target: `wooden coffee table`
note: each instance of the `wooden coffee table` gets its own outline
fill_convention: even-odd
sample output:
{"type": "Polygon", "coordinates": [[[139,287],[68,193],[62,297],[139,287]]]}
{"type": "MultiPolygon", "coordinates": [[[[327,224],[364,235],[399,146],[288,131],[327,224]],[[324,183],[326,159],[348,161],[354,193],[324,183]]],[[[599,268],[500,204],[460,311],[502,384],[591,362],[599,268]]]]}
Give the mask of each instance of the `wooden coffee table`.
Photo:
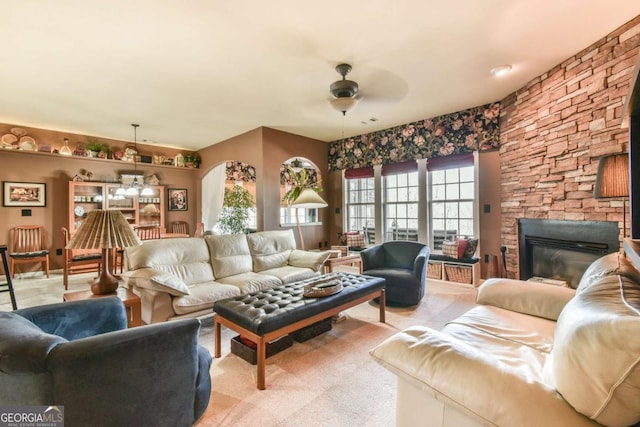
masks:
{"type": "Polygon", "coordinates": [[[214,313],[215,357],[221,357],[221,324],[256,343],[257,363],[257,389],[265,390],[266,348],[267,343],[292,332],[338,314],[346,309],[376,298],[379,298],[379,321],[385,323],[385,280],[381,278],[339,272],[334,274],[341,275],[344,289],[340,292],[330,296],[315,298],[304,298],[303,293],[304,285],[322,277],[293,283],[221,300],[215,302],[213,309],[214,313]]]}
{"type": "Polygon", "coordinates": [[[63,301],[67,302],[113,296],[119,297],[122,301],[125,307],[127,314],[128,327],[142,326],[141,311],[141,300],[137,295],[125,288],[119,287],[116,292],[108,294],[98,295],[93,294],[90,290],[82,291],[67,292],[63,296],[63,301]]]}

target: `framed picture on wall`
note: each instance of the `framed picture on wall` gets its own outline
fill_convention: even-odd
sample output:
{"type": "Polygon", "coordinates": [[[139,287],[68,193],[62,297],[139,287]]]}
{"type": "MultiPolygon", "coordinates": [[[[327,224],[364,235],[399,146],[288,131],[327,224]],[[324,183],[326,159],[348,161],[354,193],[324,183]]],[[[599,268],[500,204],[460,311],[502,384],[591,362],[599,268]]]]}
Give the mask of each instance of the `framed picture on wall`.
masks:
{"type": "Polygon", "coordinates": [[[33,183],[21,182],[3,181],[3,206],[10,207],[46,207],[46,183],[33,183]]]}
{"type": "Polygon", "coordinates": [[[187,189],[168,188],[168,211],[188,211],[188,206],[187,189]]]}

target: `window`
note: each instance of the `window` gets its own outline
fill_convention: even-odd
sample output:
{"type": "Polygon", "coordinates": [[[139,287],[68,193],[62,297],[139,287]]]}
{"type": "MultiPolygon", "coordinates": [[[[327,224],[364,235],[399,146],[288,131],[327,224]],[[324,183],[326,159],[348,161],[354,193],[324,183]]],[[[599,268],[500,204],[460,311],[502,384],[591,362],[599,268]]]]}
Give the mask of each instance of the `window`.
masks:
{"type": "MultiPolygon", "coordinates": [[[[345,213],[344,231],[365,230],[365,235],[380,233],[378,242],[393,240],[421,241],[427,244],[434,250],[442,250],[442,241],[459,235],[476,237],[476,192],[475,171],[476,157],[472,152],[454,155],[382,165],[371,168],[352,169],[345,171],[344,187],[345,213]]],[[[368,244],[375,243],[368,238],[368,244]]]]}
{"type": "MultiPolygon", "coordinates": [[[[285,184],[281,186],[280,201],[281,199],[280,216],[280,226],[287,226],[296,225],[296,208],[288,206],[286,202],[282,201],[284,194],[292,188],[290,184],[285,184]]],[[[318,223],[318,208],[297,208],[299,223],[303,224],[318,223]]]]}
{"type": "Polygon", "coordinates": [[[418,183],[418,172],[401,173],[384,176],[384,228],[385,240],[417,240],[418,232],[418,202],[419,198],[418,183]]]}
{"type": "Polygon", "coordinates": [[[474,166],[466,166],[430,171],[430,206],[432,245],[434,249],[442,249],[442,241],[456,235],[474,236],[474,202],[475,196],[474,185],[474,166]]]}
{"type": "Polygon", "coordinates": [[[361,178],[345,179],[345,197],[346,221],[347,227],[345,231],[353,231],[357,230],[362,231],[365,227],[370,228],[375,227],[375,204],[374,181],[374,177],[361,178]]]}
{"type": "MultiPolygon", "coordinates": [[[[317,223],[318,221],[318,209],[316,208],[308,209],[310,208],[298,208],[298,218],[300,224],[317,223]]],[[[296,208],[294,207],[281,206],[280,211],[280,225],[284,226],[289,225],[296,225],[296,215],[295,217],[296,208]]]]}

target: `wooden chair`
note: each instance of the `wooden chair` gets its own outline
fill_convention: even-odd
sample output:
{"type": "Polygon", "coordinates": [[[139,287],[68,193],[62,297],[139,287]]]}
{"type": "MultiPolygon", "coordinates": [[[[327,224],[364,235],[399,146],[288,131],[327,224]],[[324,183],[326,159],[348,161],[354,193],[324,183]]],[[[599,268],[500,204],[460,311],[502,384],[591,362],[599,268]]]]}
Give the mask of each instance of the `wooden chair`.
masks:
{"type": "Polygon", "coordinates": [[[140,226],[134,227],[134,229],[140,239],[141,240],[145,240],[160,239],[161,237],[160,227],[156,225],[150,226],[140,226]]]}
{"type": "Polygon", "coordinates": [[[194,233],[194,237],[203,237],[204,233],[204,224],[203,222],[199,222],[197,223],[196,224],[196,228],[194,233]]]}
{"type": "Polygon", "coordinates": [[[100,272],[102,257],[101,252],[97,252],[89,250],[67,249],[66,246],[70,239],[69,232],[66,227],[62,227],[61,230],[64,238],[63,259],[63,279],[64,289],[68,290],[68,275],[95,271],[100,272]]]}
{"type": "Polygon", "coordinates": [[[11,277],[15,277],[15,264],[42,262],[45,266],[45,270],[47,278],[49,277],[49,251],[47,250],[46,233],[43,226],[35,225],[26,225],[24,226],[18,226],[13,228],[13,236],[12,251],[9,255],[10,259],[10,271],[11,277]]]}
{"type": "Polygon", "coordinates": [[[190,235],[189,230],[189,226],[188,222],[184,221],[175,221],[171,223],[170,229],[172,233],[178,233],[183,234],[190,235]]]}

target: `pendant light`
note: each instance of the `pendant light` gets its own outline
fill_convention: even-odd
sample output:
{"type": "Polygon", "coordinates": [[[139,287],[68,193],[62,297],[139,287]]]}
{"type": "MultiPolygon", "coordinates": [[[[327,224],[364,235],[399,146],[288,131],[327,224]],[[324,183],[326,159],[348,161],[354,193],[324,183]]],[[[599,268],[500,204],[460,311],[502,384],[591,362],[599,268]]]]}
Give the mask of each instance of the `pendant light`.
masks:
{"type": "Polygon", "coordinates": [[[137,169],[137,158],[138,154],[137,143],[137,129],[139,126],[139,124],[130,124],[134,129],[134,152],[135,150],[134,159],[134,178],[131,183],[129,187],[126,191],[125,194],[129,196],[134,196],[138,195],[137,169]]]}

